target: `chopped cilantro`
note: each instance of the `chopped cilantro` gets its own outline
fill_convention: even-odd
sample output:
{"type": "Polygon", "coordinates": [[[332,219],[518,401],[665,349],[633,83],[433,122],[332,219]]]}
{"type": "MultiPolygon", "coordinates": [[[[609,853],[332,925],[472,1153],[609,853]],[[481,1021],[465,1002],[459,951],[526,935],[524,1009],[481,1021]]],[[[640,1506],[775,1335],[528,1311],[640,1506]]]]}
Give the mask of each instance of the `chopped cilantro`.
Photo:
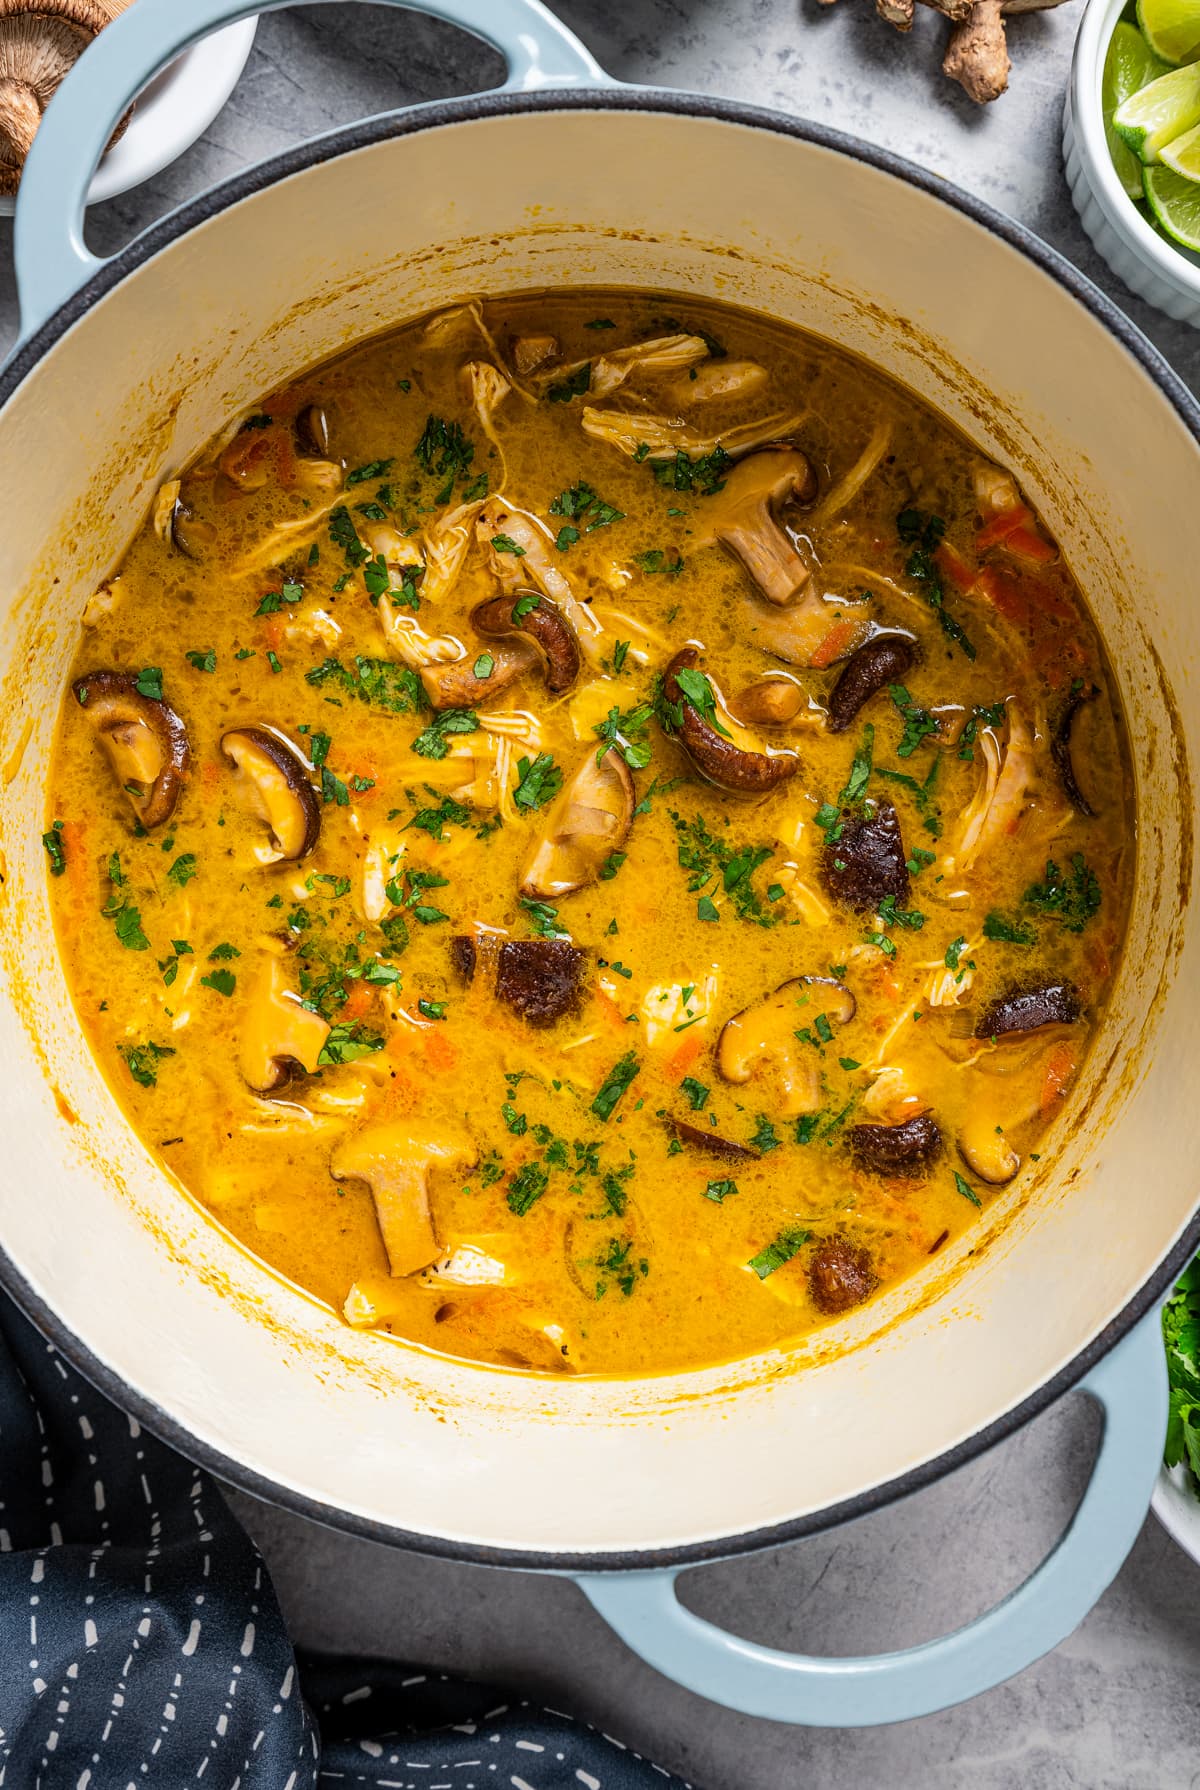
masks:
{"type": "Polygon", "coordinates": [[[793,1259],[808,1240],[810,1232],[800,1229],[789,1229],[782,1232],[769,1244],[746,1264],[760,1280],[764,1280],[793,1259]]]}
{"type": "Polygon", "coordinates": [[[602,1120],[607,1121],[612,1115],[621,1098],[638,1074],[641,1064],[635,1053],[631,1051],[622,1056],[610,1071],[589,1109],[602,1120]]]}
{"type": "Polygon", "coordinates": [[[194,668],[199,671],[209,673],[215,672],[217,661],[216,650],[211,648],[204,650],[189,650],[185,653],[185,657],[194,668]]]}

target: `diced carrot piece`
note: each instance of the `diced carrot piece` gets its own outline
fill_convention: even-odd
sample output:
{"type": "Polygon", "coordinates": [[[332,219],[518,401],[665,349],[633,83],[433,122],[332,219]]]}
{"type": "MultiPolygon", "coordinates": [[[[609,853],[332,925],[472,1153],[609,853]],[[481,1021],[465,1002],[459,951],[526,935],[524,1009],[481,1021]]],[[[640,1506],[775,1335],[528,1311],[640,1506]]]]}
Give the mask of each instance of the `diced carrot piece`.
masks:
{"type": "Polygon", "coordinates": [[[846,653],[860,629],[860,622],[844,618],[833,625],[810,659],[810,665],[817,669],[827,668],[846,653]]]}
{"type": "Polygon", "coordinates": [[[943,541],[934,554],[935,563],[943,575],[961,592],[965,594],[973,588],[979,575],[977,569],[971,566],[956,549],[947,542],[943,541]]]}
{"type": "Polygon", "coordinates": [[[975,543],[977,552],[982,553],[1005,542],[1017,530],[1027,526],[1034,521],[1034,514],[1025,504],[1001,511],[976,534],[975,543]]]}
{"type": "Polygon", "coordinates": [[[685,1036],[683,1041],[664,1066],[664,1075],[666,1079],[676,1084],[680,1082],[702,1053],[705,1041],[695,1027],[685,1036]]]}
{"type": "Polygon", "coordinates": [[[1031,528],[1022,526],[1016,529],[1009,535],[1004,543],[1005,550],[1017,558],[1036,565],[1049,564],[1057,559],[1058,551],[1055,545],[1031,528]]]}
{"type": "Polygon", "coordinates": [[[1028,627],[1031,615],[1030,605],[1021,587],[1014,578],[989,565],[981,571],[975,588],[999,613],[1016,626],[1028,627]]]}
{"type": "Polygon", "coordinates": [[[625,1018],[616,1003],[602,987],[597,985],[594,990],[594,997],[602,1014],[611,1022],[624,1028],[625,1018]]]}
{"type": "Polygon", "coordinates": [[[205,760],[201,766],[200,774],[202,784],[209,789],[215,788],[220,781],[222,772],[222,766],[215,760],[205,760]]]}
{"type": "Polygon", "coordinates": [[[370,985],[361,980],[357,980],[351,983],[343,1009],[344,1017],[356,1020],[362,1018],[372,1006],[374,995],[370,985]]]}
{"type": "Polygon", "coordinates": [[[282,641],[285,618],[281,613],[275,613],[264,623],[263,636],[268,649],[277,651],[282,641]]]}
{"type": "Polygon", "coordinates": [[[1064,1041],[1051,1052],[1044,1070],[1039,1104],[1041,1113],[1045,1114],[1064,1093],[1077,1067],[1074,1046],[1064,1041]]]}
{"type": "Polygon", "coordinates": [[[424,1052],[429,1065],[437,1071],[450,1071],[456,1066],[458,1059],[458,1051],[439,1026],[435,1025],[424,1034],[424,1052]]]}

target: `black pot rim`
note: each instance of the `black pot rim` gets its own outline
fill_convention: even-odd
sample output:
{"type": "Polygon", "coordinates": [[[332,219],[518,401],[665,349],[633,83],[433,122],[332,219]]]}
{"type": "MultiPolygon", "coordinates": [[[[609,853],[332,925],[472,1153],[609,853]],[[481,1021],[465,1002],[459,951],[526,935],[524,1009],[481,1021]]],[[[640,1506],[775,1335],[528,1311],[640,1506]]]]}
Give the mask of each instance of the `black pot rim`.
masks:
{"type": "MultiPolygon", "coordinates": [[[[110,289],[181,236],[255,193],[313,165],[388,139],[506,114],[588,110],[653,113],[710,118],[790,137],[839,153],[902,181],[985,228],[1029,259],[1094,315],[1135,359],[1200,444],[1200,404],[1133,322],[1083,274],[1022,224],[901,157],[816,123],[731,100],[675,91],[617,85],[517,94],[499,90],[380,115],[305,143],[243,171],[166,216],[107,261],[17,350],[0,372],[0,408],[61,337],[110,289]]],[[[995,1421],[952,1448],[885,1482],[819,1511],[742,1533],[675,1546],[588,1553],[496,1547],[420,1533],[332,1507],[267,1477],[191,1435],[169,1412],[135,1391],[76,1338],[61,1318],[34,1292],[8,1254],[0,1246],[0,1284],[52,1344],[100,1391],[170,1445],[229,1485],[264,1501],[339,1531],[436,1557],[487,1566],[572,1573],[686,1567],[792,1542],[864,1516],[918,1491],[1002,1442],[1073,1387],[1163,1298],[1200,1243],[1199,1212],[1157,1268],[1117,1315],[1071,1361],[995,1421]]]]}

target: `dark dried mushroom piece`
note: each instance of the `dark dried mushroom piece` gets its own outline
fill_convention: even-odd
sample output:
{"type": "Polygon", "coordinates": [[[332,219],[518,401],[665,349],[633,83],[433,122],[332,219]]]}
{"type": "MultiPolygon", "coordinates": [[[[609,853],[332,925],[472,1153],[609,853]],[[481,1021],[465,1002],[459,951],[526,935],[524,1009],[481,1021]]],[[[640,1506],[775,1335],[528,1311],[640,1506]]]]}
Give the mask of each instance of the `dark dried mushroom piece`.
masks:
{"type": "Polygon", "coordinates": [[[923,1173],[941,1152],[943,1145],[942,1131],[930,1114],[920,1114],[898,1125],[860,1124],[852,1127],[848,1134],[848,1146],[856,1162],[863,1167],[885,1176],[914,1176],[923,1173]]]}
{"type": "Polygon", "coordinates": [[[135,676],[110,670],[89,673],[74,682],[73,691],[141,825],[149,830],[163,824],[173,813],[188,770],[190,755],[186,730],[180,717],[164,699],[147,696],[138,690],[135,676]]]}
{"type": "Polygon", "coordinates": [[[807,702],[807,691],[794,679],[780,673],[758,679],[728,701],[727,708],[736,719],[748,725],[781,726],[795,719],[807,702]]]}
{"type": "Polygon", "coordinates": [[[257,983],[252,987],[241,1029],[238,1054],[242,1075],[251,1089],[264,1094],[278,1091],[300,1075],[315,1073],[330,1028],[329,1023],[301,1003],[299,995],[293,990],[283,951],[269,953],[257,983]]]}
{"type": "Polygon", "coordinates": [[[675,1137],[683,1144],[693,1146],[713,1156],[726,1160],[759,1160],[760,1152],[752,1147],[726,1138],[713,1130],[706,1130],[676,1117],[669,1117],[667,1122],[675,1137]]]}
{"type": "Polygon", "coordinates": [[[470,617],[473,626],[486,638],[500,640],[515,634],[527,638],[534,644],[542,661],[546,689],[553,694],[560,694],[572,687],[578,677],[581,661],[579,645],[573,630],[555,604],[536,592],[530,591],[495,597],[477,605],[470,617]]]}
{"type": "Polygon", "coordinates": [[[496,997],[532,1026],[549,1026],[579,1006],[587,954],[568,940],[542,939],[500,942],[486,935],[480,940],[461,934],[450,941],[451,962],[458,973],[471,982],[482,969],[493,974],[496,997]]]}
{"type": "Polygon", "coordinates": [[[668,702],[679,706],[682,716],[679,740],[700,773],[718,787],[733,793],[762,794],[796,774],[800,760],[792,753],[767,754],[746,750],[723,736],[695,703],[690,700],[680,682],[680,673],[695,672],[701,654],[690,646],[680,650],[668,666],[664,681],[664,693],[668,702]]]}
{"type": "Polygon", "coordinates": [[[841,1314],[864,1302],[874,1290],[878,1281],[867,1249],[854,1247],[841,1239],[832,1239],[819,1245],[810,1258],[807,1270],[811,1295],[819,1310],[828,1315],[841,1314]]]}
{"type": "Polygon", "coordinates": [[[716,1065],[723,1080],[744,1085],[765,1065],[773,1074],[781,1111],[790,1118],[817,1112],[823,1103],[819,1060],[810,1043],[798,1037],[801,1030],[809,1030],[822,1017],[827,1027],[847,1025],[856,1013],[856,999],[844,983],[832,977],[803,976],[791,979],[725,1022],[717,1044],[716,1065]]]}
{"type": "Polygon", "coordinates": [[[183,498],[181,480],[175,479],[164,483],[157,493],[153,509],[152,521],[155,532],[163,543],[191,559],[197,560],[216,541],[216,531],[212,524],[197,519],[191,507],[183,498]]]}
{"type": "Polygon", "coordinates": [[[1096,811],[1084,794],[1078,782],[1072,748],[1073,731],[1079,712],[1098,692],[1094,686],[1089,690],[1076,690],[1070,696],[1055,726],[1051,741],[1051,755],[1064,791],[1072,806],[1085,817],[1094,817],[1096,811]]]}
{"type": "Polygon", "coordinates": [[[1069,983],[1057,982],[1012,991],[989,1004],[976,1025],[975,1036],[981,1040],[1028,1034],[1052,1025],[1072,1025],[1081,1018],[1082,1006],[1077,989],[1069,983]]]}
{"type": "Polygon", "coordinates": [[[858,648],[845,664],[829,696],[829,732],[842,732],[849,726],[864,705],[881,690],[902,680],[916,661],[916,644],[903,634],[878,635],[858,648]]]}
{"type": "Polygon", "coordinates": [[[869,812],[859,816],[844,814],[839,837],[831,838],[822,851],[822,880],[831,897],[857,912],[874,912],[888,896],[900,904],[909,898],[910,881],[899,819],[891,802],[878,801],[869,812]]]}
{"type": "Polygon", "coordinates": [[[465,657],[461,660],[428,666],[420,671],[421,682],[434,709],[473,708],[481,701],[494,699],[539,661],[539,654],[533,641],[521,635],[515,635],[508,640],[495,642],[485,654],[465,657]]]}
{"type": "Polygon", "coordinates": [[[330,435],[328,417],[324,407],[317,403],[309,403],[297,413],[293,427],[293,436],[297,452],[303,458],[329,459],[330,435]]]}
{"type": "Polygon", "coordinates": [[[535,900],[556,900],[597,880],[610,855],[622,847],[632,824],[635,790],[630,772],[619,751],[606,752],[598,765],[595,751],[590,748],[544,818],[523,871],[520,894],[535,900]]]}
{"type": "Polygon", "coordinates": [[[228,730],[220,740],[223,752],[235,766],[249,799],[248,806],[267,824],[275,847],[285,860],[294,861],[310,853],[317,843],[321,821],[321,807],[308,777],[308,765],[287,739],[260,725],[228,730]]]}

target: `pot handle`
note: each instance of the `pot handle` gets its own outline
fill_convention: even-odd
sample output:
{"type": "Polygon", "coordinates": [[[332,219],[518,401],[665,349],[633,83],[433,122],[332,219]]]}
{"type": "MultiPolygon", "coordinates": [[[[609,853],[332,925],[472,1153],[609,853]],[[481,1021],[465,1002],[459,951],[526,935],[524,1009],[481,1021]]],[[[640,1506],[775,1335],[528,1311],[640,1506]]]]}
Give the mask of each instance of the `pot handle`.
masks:
{"type": "MultiPolygon", "coordinates": [[[[46,112],[23,171],[14,227],[14,251],[23,343],[104,263],[84,246],[83,221],[87,189],[117,121],[144,85],[176,56],[214,30],[260,12],[281,9],[289,0],[138,0],[99,34],[68,76],[46,112]]],[[[508,72],[502,92],[613,84],[581,42],[538,0],[380,0],[447,20],[491,43],[505,56],[508,72]]]]}
{"type": "Polygon", "coordinates": [[[1104,1411],[1104,1431],[1089,1485],[1063,1538],[1030,1578],[994,1610],[948,1636],[902,1651],[860,1658],[793,1655],[728,1633],[684,1608],[676,1598],[677,1569],[573,1575],[595,1608],[631,1649],[663,1675],[713,1702],[749,1715],[809,1726],[867,1727],[926,1715],[968,1699],[1015,1675],[1063,1641],[1084,1618],[1120,1569],[1143,1523],[1158,1472],[1167,1417],[1167,1382],[1159,1313],[1157,1308],[1080,1383],[1104,1411]]]}

